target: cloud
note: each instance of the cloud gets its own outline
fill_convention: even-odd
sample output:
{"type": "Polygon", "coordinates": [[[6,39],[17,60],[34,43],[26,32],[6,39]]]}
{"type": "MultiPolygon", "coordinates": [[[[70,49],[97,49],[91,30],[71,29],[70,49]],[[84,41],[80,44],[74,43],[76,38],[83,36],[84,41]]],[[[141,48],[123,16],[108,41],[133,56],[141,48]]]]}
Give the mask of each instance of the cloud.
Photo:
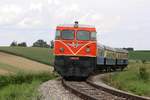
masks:
{"type": "Polygon", "coordinates": [[[2,5],[4,6],[0,6],[0,25],[9,25],[17,23],[15,22],[19,19],[19,15],[23,12],[20,11],[22,11],[21,7],[20,7],[16,5],[2,5]]]}
{"type": "MultiPolygon", "coordinates": [[[[57,25],[63,23],[72,23],[76,20],[77,20],[82,24],[93,24],[97,26],[98,28],[98,30],[100,30],[103,32],[110,31],[116,26],[119,21],[117,16],[109,16],[102,14],[104,13],[99,13],[91,9],[87,12],[87,10],[82,8],[87,5],[81,5],[77,3],[80,1],[76,2],[72,1],[68,2],[64,0],[60,1],[61,0],[31,0],[33,1],[27,0],[25,3],[20,1],[23,5],[21,5],[18,3],[4,4],[0,9],[0,18],[0,24],[10,28],[14,27],[17,28],[33,29],[38,28],[36,29],[47,27],[47,28],[51,27],[53,28],[57,25]]],[[[19,0],[15,0],[16,2],[19,0]]]]}
{"type": "MultiPolygon", "coordinates": [[[[35,39],[42,37],[48,41],[54,38],[54,34],[55,28],[58,24],[69,24],[74,23],[75,20],[78,20],[80,24],[88,24],[96,26],[97,31],[98,33],[98,37],[103,43],[110,44],[113,46],[120,46],[122,43],[126,46],[133,43],[136,48],[141,48],[136,45],[140,42],[135,39],[131,39],[137,34],[141,34],[146,36],[142,43],[144,48],[149,48],[146,43],[149,36],[148,34],[150,31],[149,22],[150,24],[150,15],[148,12],[150,9],[149,5],[150,1],[148,0],[128,0],[124,1],[118,0],[98,0],[100,1],[94,0],[86,0],[86,2],[81,0],[10,0],[1,0],[0,5],[0,34],[6,34],[11,36],[14,35],[13,39],[18,40],[23,39],[21,40],[27,41],[31,44],[30,40],[35,39]],[[130,43],[124,41],[128,39],[130,43]],[[118,39],[119,36],[122,39],[118,39]],[[17,35],[16,37],[15,32],[17,35]],[[135,40],[133,41],[130,40],[135,40]]],[[[0,45],[5,43],[3,41],[7,42],[10,38],[0,40],[0,45]]]]}

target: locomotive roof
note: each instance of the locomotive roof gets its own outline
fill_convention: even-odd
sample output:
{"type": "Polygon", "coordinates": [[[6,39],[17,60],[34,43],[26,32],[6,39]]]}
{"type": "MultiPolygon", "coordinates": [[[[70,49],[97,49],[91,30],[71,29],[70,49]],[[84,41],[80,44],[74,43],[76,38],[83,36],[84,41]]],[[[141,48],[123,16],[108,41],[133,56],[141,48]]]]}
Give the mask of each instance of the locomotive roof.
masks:
{"type": "MultiPolygon", "coordinates": [[[[79,24],[78,27],[83,28],[95,28],[95,26],[89,25],[79,24]]],[[[61,24],[56,27],[74,27],[74,24],[61,24]]]]}

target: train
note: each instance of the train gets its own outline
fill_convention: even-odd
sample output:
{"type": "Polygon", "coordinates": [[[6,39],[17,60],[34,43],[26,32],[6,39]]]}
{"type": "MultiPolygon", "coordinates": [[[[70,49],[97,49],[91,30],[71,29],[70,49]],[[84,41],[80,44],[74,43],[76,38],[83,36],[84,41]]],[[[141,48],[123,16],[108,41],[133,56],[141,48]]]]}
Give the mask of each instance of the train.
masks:
{"type": "Polygon", "coordinates": [[[54,69],[64,78],[85,78],[85,79],[90,76],[90,75],[96,71],[105,71],[120,70],[118,69],[122,70],[127,67],[128,63],[128,51],[118,48],[113,48],[103,45],[98,41],[96,28],[94,26],[88,25],[83,25],[79,24],[77,21],[73,24],[69,24],[59,25],[56,27],[56,31],[54,45],[54,53],[55,57],[54,64],[54,69]]]}

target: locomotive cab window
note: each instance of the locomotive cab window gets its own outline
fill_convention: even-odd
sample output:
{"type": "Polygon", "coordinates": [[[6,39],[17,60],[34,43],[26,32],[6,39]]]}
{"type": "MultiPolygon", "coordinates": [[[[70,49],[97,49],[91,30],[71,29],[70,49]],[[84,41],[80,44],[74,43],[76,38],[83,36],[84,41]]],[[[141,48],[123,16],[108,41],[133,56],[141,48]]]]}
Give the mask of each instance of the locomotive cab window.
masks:
{"type": "Polygon", "coordinates": [[[63,30],[61,33],[62,39],[69,40],[73,40],[74,38],[74,31],[70,30],[63,30]]]}
{"type": "Polygon", "coordinates": [[[78,31],[77,34],[77,40],[90,40],[90,32],[86,31],[78,31]]]}
{"type": "Polygon", "coordinates": [[[58,29],[56,32],[56,39],[60,39],[61,35],[60,31],[58,29]]]}
{"type": "Polygon", "coordinates": [[[91,40],[96,40],[96,32],[92,32],[91,35],[91,40]]]}

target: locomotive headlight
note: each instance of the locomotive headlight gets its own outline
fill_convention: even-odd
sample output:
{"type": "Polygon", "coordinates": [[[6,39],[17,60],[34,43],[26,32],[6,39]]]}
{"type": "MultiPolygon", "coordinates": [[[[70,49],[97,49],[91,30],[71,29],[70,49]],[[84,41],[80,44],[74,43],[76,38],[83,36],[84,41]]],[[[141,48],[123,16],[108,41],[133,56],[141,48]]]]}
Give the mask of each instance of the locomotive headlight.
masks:
{"type": "Polygon", "coordinates": [[[60,48],[60,51],[63,52],[64,52],[64,48],[60,48]]]}
{"type": "Polygon", "coordinates": [[[86,48],[86,52],[89,53],[91,51],[90,48],[86,48]]]}

